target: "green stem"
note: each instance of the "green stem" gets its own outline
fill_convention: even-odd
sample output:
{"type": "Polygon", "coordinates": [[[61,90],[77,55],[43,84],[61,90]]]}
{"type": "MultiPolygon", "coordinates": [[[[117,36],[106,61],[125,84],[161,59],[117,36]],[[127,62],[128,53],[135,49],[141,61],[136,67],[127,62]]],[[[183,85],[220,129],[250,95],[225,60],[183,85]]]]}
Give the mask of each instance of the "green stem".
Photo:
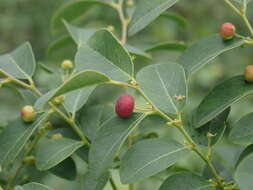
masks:
{"type": "Polygon", "coordinates": [[[114,190],[118,190],[118,189],[112,177],[109,179],[112,189],[114,190]]]}
{"type": "Polygon", "coordinates": [[[244,22],[249,30],[251,35],[253,36],[253,30],[252,26],[249,21],[246,15],[247,14],[244,14],[241,16],[244,22]]]}
{"type": "Polygon", "coordinates": [[[234,12],[240,16],[241,16],[241,12],[240,11],[235,5],[230,2],[230,0],[224,0],[225,2],[234,12]]]}
{"type": "Polygon", "coordinates": [[[15,78],[4,71],[0,69],[0,74],[4,75],[6,77],[12,81],[13,82],[25,88],[31,89],[29,88],[31,88],[30,85],[29,85],[26,83],[15,78]]]}
{"type": "Polygon", "coordinates": [[[190,144],[191,148],[202,160],[206,162],[207,165],[212,173],[212,174],[216,180],[219,186],[222,187],[223,187],[222,179],[218,174],[216,170],[211,162],[211,160],[202,153],[199,149],[197,145],[193,140],[189,134],[188,133],[183,126],[176,126],[186,139],[190,144]]]}
{"type": "MultiPolygon", "coordinates": [[[[206,163],[213,175],[217,182],[220,187],[223,187],[222,181],[218,174],[216,170],[209,159],[206,158],[204,154],[200,151],[196,144],[188,133],[181,124],[175,123],[175,121],[166,114],[157,108],[153,103],[138,86],[135,86],[120,82],[112,81],[111,80],[111,84],[119,85],[123,86],[127,86],[136,90],[149,104],[153,106],[154,112],[156,113],[162,117],[177,128],[186,139],[187,141],[190,145],[192,150],[198,155],[199,155],[202,160],[206,162],[206,163]]],[[[181,115],[179,112],[178,117],[181,121],[181,115]]]]}
{"type": "Polygon", "coordinates": [[[127,39],[127,30],[129,21],[125,18],[123,7],[124,3],[124,0],[119,0],[117,5],[115,7],[118,13],[121,23],[121,31],[122,29],[121,34],[122,34],[121,39],[121,43],[124,45],[126,43],[127,39]]]}
{"type": "MultiPolygon", "coordinates": [[[[138,86],[137,84],[135,85],[131,85],[127,83],[124,83],[116,81],[110,81],[111,84],[120,85],[125,87],[129,87],[134,89],[153,107],[153,111],[155,112],[178,128],[179,130],[190,144],[191,144],[192,148],[192,150],[198,154],[206,163],[210,169],[219,186],[222,187],[223,185],[221,179],[217,173],[216,169],[213,166],[210,160],[206,158],[202,152],[198,149],[196,144],[181,124],[179,125],[178,123],[174,123],[174,120],[171,118],[166,114],[157,108],[153,103],[138,86]]],[[[121,40],[122,44],[125,44],[127,40],[127,34],[128,20],[125,19],[123,8],[124,0],[118,0],[118,4],[114,6],[117,10],[121,21],[122,27],[122,35],[121,40]]],[[[228,0],[224,0],[239,14],[241,14],[239,10],[228,0]]],[[[117,189],[111,178],[110,181],[114,190],[116,190],[117,189]]],[[[131,184],[129,186],[129,190],[133,190],[135,185],[131,184]]],[[[179,114],[180,123],[181,121],[181,114],[179,114]]],[[[247,25],[249,28],[248,24],[247,25]]],[[[134,78],[133,79],[135,82],[134,78]]]]}
{"type": "Polygon", "coordinates": [[[249,21],[246,14],[247,6],[246,1],[243,2],[243,7],[241,11],[232,3],[231,2],[230,0],[224,0],[227,5],[237,14],[241,17],[249,31],[252,36],[253,36],[253,30],[252,26],[249,21]]]}
{"type": "Polygon", "coordinates": [[[130,184],[129,186],[129,190],[134,190],[134,184],[130,184]]]}
{"type": "MultiPolygon", "coordinates": [[[[48,102],[48,103],[54,111],[58,113],[72,128],[78,135],[85,144],[89,144],[89,142],[85,136],[84,136],[82,132],[73,120],[67,116],[51,102],[48,102]]],[[[21,81],[17,79],[0,69],[0,73],[7,77],[9,79],[13,82],[21,86],[22,87],[29,89],[39,96],[43,96],[43,94],[38,90],[33,81],[31,78],[28,78],[30,85],[21,81]]]]}
{"type": "MultiPolygon", "coordinates": [[[[24,161],[22,160],[14,174],[15,175],[10,176],[10,178],[9,178],[7,183],[6,190],[10,190],[13,188],[11,188],[14,181],[23,168],[26,166],[26,163],[22,162],[24,161]]],[[[34,148],[35,147],[42,136],[39,131],[38,129],[38,134],[34,136],[36,137],[31,141],[28,148],[25,152],[23,156],[23,158],[24,158],[30,155],[34,148]]],[[[53,112],[51,110],[48,115],[44,120],[47,120],[53,112]]]]}
{"type": "MultiPolygon", "coordinates": [[[[77,134],[80,137],[84,144],[90,145],[89,144],[89,143],[88,139],[84,136],[82,132],[77,125],[74,120],[70,117],[69,117],[58,108],[51,102],[48,102],[48,103],[54,111],[58,113],[71,127],[77,134]]],[[[41,96],[43,95],[36,87],[33,83],[30,88],[30,90],[31,90],[38,95],[41,96]]]]}

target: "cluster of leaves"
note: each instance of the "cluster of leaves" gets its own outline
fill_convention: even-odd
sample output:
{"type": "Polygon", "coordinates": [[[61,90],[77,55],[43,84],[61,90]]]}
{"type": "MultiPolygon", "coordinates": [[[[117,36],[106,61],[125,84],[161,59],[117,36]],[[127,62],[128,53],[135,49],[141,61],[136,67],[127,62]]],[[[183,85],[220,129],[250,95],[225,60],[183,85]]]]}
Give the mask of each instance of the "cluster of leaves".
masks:
{"type": "MultiPolygon", "coordinates": [[[[160,43],[144,49],[128,44],[127,39],[140,32],[148,25],[161,15],[173,19],[182,24],[184,19],[179,16],[165,12],[169,8],[175,4],[178,0],[154,0],[122,1],[115,2],[108,0],[76,0],[66,4],[57,11],[53,17],[51,26],[54,33],[67,29],[67,34],[58,40],[52,43],[48,50],[50,55],[63,47],[75,44],[76,53],[74,60],[74,69],[63,72],[63,82],[56,87],[48,90],[40,89],[36,86],[33,77],[37,67],[30,43],[25,43],[15,50],[0,57],[1,84],[14,83],[20,87],[19,91],[27,105],[34,106],[39,113],[35,121],[31,123],[24,123],[20,117],[8,123],[0,134],[0,185],[8,190],[53,189],[44,185],[34,182],[32,174],[42,176],[49,172],[68,180],[76,181],[77,189],[94,190],[102,190],[109,180],[113,189],[118,190],[111,174],[112,170],[119,171],[120,179],[123,184],[129,184],[129,189],[133,189],[136,182],[153,176],[173,165],[181,158],[185,157],[193,150],[206,164],[206,169],[202,176],[190,171],[174,173],[162,181],[160,190],[173,189],[187,190],[192,189],[200,189],[213,190],[217,189],[244,190],[251,190],[253,170],[252,165],[253,156],[252,152],[253,134],[251,127],[252,113],[248,114],[235,123],[229,136],[230,142],[249,145],[241,154],[236,165],[230,174],[235,176],[231,183],[220,176],[220,171],[212,164],[212,148],[224,135],[226,128],[226,122],[232,104],[253,92],[253,84],[244,82],[244,76],[235,76],[217,85],[201,102],[191,114],[185,113],[185,108],[188,103],[188,85],[189,77],[219,55],[234,48],[253,43],[250,39],[239,36],[225,42],[217,33],[194,44],[185,50],[186,46],[181,43],[160,43]],[[127,119],[120,118],[114,114],[113,104],[104,103],[87,104],[98,91],[105,91],[112,86],[119,86],[121,91],[126,91],[134,96],[136,101],[135,113],[127,119]],[[118,14],[122,25],[121,36],[113,30],[92,28],[82,28],[72,25],[94,6],[103,6],[110,11],[114,10],[118,14]],[[139,69],[134,62],[133,56],[152,59],[151,52],[159,50],[171,50],[184,51],[175,62],[154,63],[139,69]],[[185,138],[182,142],[170,137],[150,136],[142,136],[142,126],[157,126],[160,122],[164,126],[177,128],[185,138]],[[66,122],[67,127],[55,127],[50,126],[56,113],[59,117],[66,122]],[[62,95],[65,97],[63,103],[55,105],[54,99],[62,95]]],[[[246,1],[240,1],[238,5],[246,6],[246,1]]],[[[51,72],[50,68],[43,67],[51,72]]]]}

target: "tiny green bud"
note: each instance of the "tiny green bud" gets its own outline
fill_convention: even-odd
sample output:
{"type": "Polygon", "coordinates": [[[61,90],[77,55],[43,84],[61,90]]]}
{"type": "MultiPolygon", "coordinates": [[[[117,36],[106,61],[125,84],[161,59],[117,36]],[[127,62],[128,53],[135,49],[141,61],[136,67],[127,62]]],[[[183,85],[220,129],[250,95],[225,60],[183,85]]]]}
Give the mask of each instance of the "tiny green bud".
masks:
{"type": "Polygon", "coordinates": [[[48,121],[45,125],[44,128],[48,130],[52,130],[53,128],[53,127],[52,123],[48,121]]]}
{"type": "Polygon", "coordinates": [[[36,111],[33,106],[27,105],[28,106],[24,106],[21,110],[21,115],[22,119],[26,122],[31,122],[35,120],[37,115],[36,111]]]}
{"type": "Polygon", "coordinates": [[[54,134],[51,136],[51,139],[56,139],[54,140],[58,139],[61,139],[62,138],[62,134],[58,133],[54,134]]]}
{"type": "Polygon", "coordinates": [[[109,25],[107,26],[107,30],[109,30],[111,32],[113,32],[115,28],[113,27],[115,26],[109,25]]]}
{"type": "Polygon", "coordinates": [[[70,60],[64,60],[61,64],[61,68],[64,70],[69,70],[73,68],[73,62],[70,60]]]}
{"type": "Polygon", "coordinates": [[[34,164],[36,160],[37,159],[33,156],[28,156],[24,158],[23,161],[25,164],[34,164]]]}
{"type": "Polygon", "coordinates": [[[132,0],[128,0],[127,3],[128,6],[133,6],[134,5],[134,1],[132,0]]]}
{"type": "Polygon", "coordinates": [[[58,96],[53,99],[53,103],[56,105],[57,105],[61,104],[64,100],[65,99],[64,95],[60,95],[58,96]]]}

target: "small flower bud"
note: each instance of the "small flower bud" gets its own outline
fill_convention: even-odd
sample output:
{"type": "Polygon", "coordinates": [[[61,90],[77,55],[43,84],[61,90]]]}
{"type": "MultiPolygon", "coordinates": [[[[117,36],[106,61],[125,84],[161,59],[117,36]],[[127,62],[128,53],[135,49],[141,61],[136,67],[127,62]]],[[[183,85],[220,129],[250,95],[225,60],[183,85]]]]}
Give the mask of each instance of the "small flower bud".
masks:
{"type": "Polygon", "coordinates": [[[107,29],[108,31],[113,32],[115,28],[113,27],[115,26],[109,25],[108,24],[107,29]]]}
{"type": "Polygon", "coordinates": [[[24,158],[23,161],[25,164],[34,164],[36,160],[37,159],[33,156],[28,156],[24,158]]]}
{"type": "Polygon", "coordinates": [[[56,139],[54,140],[58,139],[61,139],[62,138],[62,134],[58,133],[54,134],[51,136],[51,139],[56,139]]]}
{"type": "Polygon", "coordinates": [[[37,115],[36,111],[33,106],[27,105],[28,106],[24,106],[21,110],[21,115],[22,119],[26,122],[31,122],[35,120],[37,115]]]}
{"type": "Polygon", "coordinates": [[[51,101],[56,105],[57,105],[61,104],[64,100],[65,99],[64,95],[60,95],[56,97],[51,101]]]}
{"type": "Polygon", "coordinates": [[[48,121],[45,125],[44,128],[48,130],[52,130],[53,128],[53,127],[52,123],[48,121]]]}
{"type": "Polygon", "coordinates": [[[64,70],[71,70],[73,67],[73,62],[70,60],[64,60],[61,64],[61,68],[64,70]]]}
{"type": "Polygon", "coordinates": [[[129,6],[133,6],[134,5],[134,1],[132,0],[127,0],[127,5],[129,6]]]}

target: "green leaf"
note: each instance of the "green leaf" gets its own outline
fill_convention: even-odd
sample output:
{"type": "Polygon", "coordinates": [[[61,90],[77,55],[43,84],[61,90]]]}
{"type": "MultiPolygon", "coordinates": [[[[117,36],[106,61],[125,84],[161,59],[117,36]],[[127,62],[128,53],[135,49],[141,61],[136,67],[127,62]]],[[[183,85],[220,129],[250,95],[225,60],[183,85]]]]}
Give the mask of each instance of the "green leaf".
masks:
{"type": "Polygon", "coordinates": [[[62,36],[62,37],[52,42],[47,50],[47,54],[50,55],[66,47],[69,47],[74,44],[78,48],[87,43],[88,39],[97,31],[97,29],[87,28],[83,28],[77,27],[67,23],[66,21],[63,21],[67,30],[69,34],[69,35],[62,36]]]}
{"type": "Polygon", "coordinates": [[[32,92],[30,91],[32,90],[24,89],[18,89],[18,91],[23,99],[24,103],[24,105],[35,105],[33,104],[37,101],[38,97],[37,95],[32,92]]]}
{"type": "Polygon", "coordinates": [[[229,138],[232,142],[242,144],[249,144],[253,143],[253,123],[252,125],[253,119],[253,113],[250,113],[244,116],[232,126],[232,130],[231,130],[229,138]]]}
{"type": "MultiPolygon", "coordinates": [[[[242,4],[244,0],[232,0],[237,3],[242,4]]],[[[252,0],[246,0],[247,4],[248,3],[252,0]]]]}
{"type": "Polygon", "coordinates": [[[96,70],[107,75],[113,80],[122,81],[126,81],[132,78],[134,73],[134,69],[132,61],[130,56],[124,48],[112,33],[106,30],[101,30],[97,31],[92,37],[90,37],[86,45],[79,47],[75,60],[76,65],[76,69],[80,71],[87,70],[87,69],[96,70]]]}
{"type": "Polygon", "coordinates": [[[177,2],[177,0],[148,0],[150,1],[144,0],[139,0],[137,1],[136,2],[136,8],[129,26],[129,35],[132,36],[143,29],[144,28],[158,17],[165,11],[177,2]]]}
{"type": "Polygon", "coordinates": [[[66,94],[65,97],[64,103],[67,109],[70,113],[74,113],[81,109],[86,103],[89,97],[93,91],[96,87],[97,86],[92,86],[84,88],[78,90],[72,91],[66,94]]]}
{"type": "Polygon", "coordinates": [[[178,14],[171,12],[165,12],[161,14],[161,17],[167,18],[172,20],[176,22],[177,24],[178,22],[178,25],[184,28],[187,26],[187,20],[182,16],[178,14]]]}
{"type": "Polygon", "coordinates": [[[96,136],[91,145],[89,155],[89,172],[93,179],[100,179],[100,176],[104,174],[111,166],[115,155],[119,150],[122,145],[125,141],[130,133],[134,131],[141,121],[145,118],[146,114],[133,114],[130,118],[126,119],[119,118],[117,116],[106,122],[104,124],[98,132],[96,136]]]}
{"type": "Polygon", "coordinates": [[[44,71],[50,74],[53,74],[54,72],[54,70],[47,65],[41,62],[38,62],[38,66],[44,71]]]}
{"type": "Polygon", "coordinates": [[[109,106],[100,105],[96,105],[84,110],[80,113],[80,124],[81,128],[90,140],[93,141],[97,133],[103,124],[105,122],[110,118],[114,117],[115,115],[114,109],[113,108],[109,106]]]}
{"type": "Polygon", "coordinates": [[[188,153],[188,149],[174,140],[165,138],[161,139],[150,139],[141,141],[132,146],[128,152],[123,157],[120,170],[120,174],[121,180],[123,184],[127,184],[132,183],[137,181],[151,176],[163,170],[176,163],[177,161],[188,153]]]}
{"type": "Polygon", "coordinates": [[[192,137],[194,141],[201,145],[208,146],[208,141],[207,134],[209,133],[213,135],[215,135],[211,138],[210,145],[214,146],[223,136],[227,126],[226,123],[227,118],[230,112],[230,107],[229,107],[209,122],[198,128],[194,128],[196,127],[191,123],[187,128],[188,131],[192,137]]]}
{"type": "Polygon", "coordinates": [[[87,190],[85,189],[92,190],[103,190],[110,176],[110,172],[106,172],[102,174],[99,178],[94,177],[89,171],[85,176],[84,183],[84,189],[87,190]]]}
{"type": "Polygon", "coordinates": [[[36,103],[35,102],[35,107],[39,110],[43,108],[44,104],[49,101],[53,98],[62,94],[76,90],[81,88],[88,87],[94,85],[105,83],[110,81],[110,79],[106,76],[101,73],[94,71],[90,70],[86,70],[86,71],[79,72],[73,75],[65,81],[64,82],[61,86],[54,90],[50,91],[38,99],[36,103]]]}
{"type": "Polygon", "coordinates": [[[17,190],[53,190],[52,188],[45,185],[33,182],[31,183],[26,184],[21,187],[22,186],[18,186],[14,189],[17,190]]]}
{"type": "Polygon", "coordinates": [[[82,28],[74,26],[69,24],[65,21],[64,22],[64,23],[69,33],[69,34],[74,41],[77,45],[78,47],[82,47],[80,46],[87,44],[88,40],[92,37],[97,30],[96,29],[88,28],[82,28]]]}
{"type": "Polygon", "coordinates": [[[216,117],[219,114],[227,108],[232,104],[242,98],[252,93],[253,91],[253,85],[244,81],[244,77],[242,76],[235,76],[223,82],[215,87],[202,101],[198,107],[196,111],[196,115],[194,123],[195,127],[199,127],[216,117]]]}
{"type": "Polygon", "coordinates": [[[253,154],[249,154],[243,161],[241,161],[236,170],[235,175],[235,179],[236,183],[239,187],[242,190],[252,190],[253,182],[253,164],[252,166],[253,160],[253,154]]]}
{"type": "Polygon", "coordinates": [[[236,38],[229,40],[224,41],[218,34],[216,34],[212,36],[200,41],[196,43],[190,47],[178,58],[177,62],[183,66],[185,68],[187,76],[191,75],[209,62],[221,54],[227,51],[240,46],[244,44],[244,40],[236,38]]]}
{"type": "Polygon", "coordinates": [[[245,158],[252,153],[253,153],[253,144],[252,144],[248,146],[242,151],[242,152],[239,157],[237,161],[236,166],[238,166],[243,159],[244,161],[244,157],[245,158]]]}
{"type": "Polygon", "coordinates": [[[187,45],[185,43],[181,42],[164,42],[166,43],[162,43],[151,46],[145,49],[147,50],[144,51],[149,52],[157,51],[161,50],[176,51],[184,51],[187,47],[187,45]]]}
{"type": "Polygon", "coordinates": [[[75,163],[72,158],[71,159],[70,157],[66,159],[54,167],[49,170],[49,172],[53,173],[55,175],[68,180],[74,180],[76,179],[77,171],[75,163]]]}
{"type": "Polygon", "coordinates": [[[63,36],[58,39],[57,39],[51,43],[50,44],[48,48],[47,49],[46,55],[47,53],[47,55],[51,55],[58,51],[59,50],[67,46],[69,46],[74,43],[73,39],[68,35],[65,35],[63,36]]]}
{"type": "Polygon", "coordinates": [[[4,129],[0,135],[0,165],[2,168],[5,167],[15,159],[22,150],[31,136],[47,118],[48,116],[48,112],[37,117],[37,119],[35,122],[27,124],[23,122],[24,121],[20,118],[19,118],[12,122],[10,122],[8,126],[4,129]]]}
{"type": "Polygon", "coordinates": [[[128,44],[124,44],[126,45],[124,46],[130,54],[142,57],[149,59],[150,59],[152,58],[150,54],[147,53],[143,50],[128,44]]]}
{"type": "MultiPolygon", "coordinates": [[[[15,190],[24,190],[22,186],[17,186],[16,185],[15,190]]],[[[0,190],[2,190],[1,187],[0,190]]]]}
{"type": "Polygon", "coordinates": [[[71,22],[75,21],[79,19],[93,7],[97,5],[101,5],[109,7],[111,7],[111,4],[102,0],[74,0],[76,1],[72,1],[65,4],[60,8],[56,11],[52,18],[50,25],[50,27],[53,32],[60,30],[63,26],[62,20],[66,20],[67,22],[71,22]]]}
{"type": "Polygon", "coordinates": [[[156,64],[145,67],[141,71],[137,73],[137,81],[140,87],[145,93],[149,99],[153,102],[156,107],[160,109],[164,112],[173,114],[179,112],[183,108],[186,101],[187,95],[186,79],[185,74],[183,69],[180,65],[173,63],[167,63],[165,64],[156,64]],[[181,101],[178,101],[174,96],[182,96],[186,97],[181,101]]]}
{"type": "Polygon", "coordinates": [[[33,76],[36,66],[36,62],[33,53],[30,43],[26,42],[20,46],[15,50],[11,53],[0,56],[0,72],[1,70],[6,73],[7,73],[13,77],[15,78],[22,79],[26,79],[33,76]]]}
{"type": "Polygon", "coordinates": [[[64,138],[56,139],[52,139],[44,138],[39,141],[39,142],[36,148],[36,166],[39,170],[44,171],[49,169],[55,166],[60,163],[71,155],[77,150],[84,145],[82,144],[84,143],[75,140],[64,138]]]}
{"type": "Polygon", "coordinates": [[[208,182],[208,180],[204,178],[193,173],[188,172],[185,172],[181,173],[175,174],[166,179],[162,185],[159,189],[160,190],[171,190],[175,189],[186,190],[216,190],[216,188],[212,186],[212,184],[208,182]]]}

